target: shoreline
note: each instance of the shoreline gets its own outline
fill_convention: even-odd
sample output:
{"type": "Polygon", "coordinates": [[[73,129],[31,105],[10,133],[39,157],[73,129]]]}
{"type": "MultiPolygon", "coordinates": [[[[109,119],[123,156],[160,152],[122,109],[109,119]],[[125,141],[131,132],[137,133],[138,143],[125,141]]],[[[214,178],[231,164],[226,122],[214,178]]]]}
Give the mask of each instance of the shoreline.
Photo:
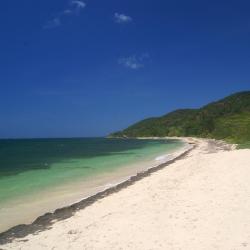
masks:
{"type": "Polygon", "coordinates": [[[3,250],[31,250],[35,249],[40,250],[52,249],[56,250],[77,249],[115,250],[122,249],[146,250],[159,249],[219,249],[223,250],[232,249],[244,250],[250,246],[250,218],[249,214],[250,200],[249,196],[250,192],[249,180],[250,176],[250,149],[233,150],[233,146],[222,141],[192,138],[183,138],[193,144],[193,148],[168,163],[132,177],[124,183],[120,184],[82,202],[64,210],[58,210],[54,221],[49,221],[46,227],[40,223],[40,230],[23,236],[24,231],[19,231],[19,236],[14,234],[0,247],[3,250]]]}
{"type": "Polygon", "coordinates": [[[53,224],[59,221],[67,219],[73,216],[77,211],[82,210],[100,200],[112,194],[116,193],[125,188],[132,185],[136,182],[169,165],[183,158],[197,146],[198,142],[195,138],[169,138],[163,137],[165,138],[136,138],[139,139],[177,139],[182,141],[186,144],[182,148],[171,154],[174,158],[169,159],[165,162],[155,166],[152,166],[144,170],[139,171],[133,175],[129,176],[124,180],[106,188],[105,189],[94,194],[83,198],[78,201],[73,203],[54,210],[54,212],[49,212],[42,215],[36,218],[32,223],[28,224],[21,224],[14,226],[7,230],[0,233],[0,246],[11,242],[16,239],[25,237],[28,235],[33,234],[50,229],[53,224]]]}
{"type": "MultiPolygon", "coordinates": [[[[119,155],[114,154],[114,158],[109,161],[110,157],[103,158],[103,163],[94,160],[86,163],[80,160],[78,165],[92,166],[89,176],[80,175],[77,177],[65,179],[58,183],[51,185],[47,185],[43,188],[17,197],[4,203],[0,204],[0,233],[4,232],[17,225],[24,224],[30,224],[42,215],[49,213],[53,213],[56,209],[69,206],[119,183],[138,173],[147,169],[165,162],[176,152],[183,149],[186,144],[180,140],[171,140],[170,143],[167,143],[152,150],[144,149],[140,152],[135,152],[135,156],[131,156],[132,153],[128,152],[130,160],[127,160],[127,153],[119,155]],[[103,170],[101,170],[100,165],[104,165],[103,170]],[[156,159],[162,155],[161,159],[156,159]],[[97,167],[95,166],[95,162],[97,163],[97,167]]],[[[41,179],[47,178],[48,174],[41,172],[42,176],[41,179]]],[[[59,175],[65,176],[57,171],[59,175]]],[[[142,142],[137,142],[140,144],[145,144],[142,142]]],[[[9,192],[6,189],[6,194],[9,192]]]]}

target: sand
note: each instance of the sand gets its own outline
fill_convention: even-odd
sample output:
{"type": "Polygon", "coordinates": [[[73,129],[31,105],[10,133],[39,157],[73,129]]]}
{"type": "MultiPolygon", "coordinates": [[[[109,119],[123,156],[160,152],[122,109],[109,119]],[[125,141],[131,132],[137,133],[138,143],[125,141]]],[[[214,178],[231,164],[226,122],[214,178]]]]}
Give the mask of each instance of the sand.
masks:
{"type": "Polygon", "coordinates": [[[22,238],[15,239],[10,243],[1,245],[0,249],[30,249],[34,250],[45,249],[99,249],[103,250],[122,249],[174,249],[196,250],[209,249],[225,249],[229,250],[250,249],[250,150],[231,150],[225,145],[212,140],[198,139],[188,139],[198,145],[187,156],[161,169],[125,188],[100,199],[84,209],[78,211],[72,216],[64,220],[55,222],[50,229],[35,233],[22,238]]]}

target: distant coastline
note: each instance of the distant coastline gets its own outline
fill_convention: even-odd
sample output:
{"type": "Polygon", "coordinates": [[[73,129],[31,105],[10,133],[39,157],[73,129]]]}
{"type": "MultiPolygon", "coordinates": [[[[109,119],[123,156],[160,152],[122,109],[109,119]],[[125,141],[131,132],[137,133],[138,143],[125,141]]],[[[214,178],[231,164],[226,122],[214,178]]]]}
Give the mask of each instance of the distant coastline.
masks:
{"type": "Polygon", "coordinates": [[[245,91],[233,94],[215,102],[210,103],[198,109],[181,109],[173,111],[160,117],[154,117],[145,119],[134,124],[123,130],[110,134],[110,137],[128,138],[151,137],[186,137],[213,138],[219,140],[224,140],[229,143],[235,143],[239,144],[243,147],[249,145],[250,139],[250,91],[245,91]]]}

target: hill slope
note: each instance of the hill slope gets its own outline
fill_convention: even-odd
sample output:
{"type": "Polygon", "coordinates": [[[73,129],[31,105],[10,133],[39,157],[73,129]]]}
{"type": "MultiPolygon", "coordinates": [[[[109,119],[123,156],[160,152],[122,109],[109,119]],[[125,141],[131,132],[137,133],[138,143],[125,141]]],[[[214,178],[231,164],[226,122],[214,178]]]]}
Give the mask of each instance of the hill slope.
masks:
{"type": "Polygon", "coordinates": [[[146,119],[135,124],[122,131],[111,134],[114,137],[136,137],[159,136],[189,136],[206,137],[226,140],[239,143],[250,141],[250,91],[246,91],[244,92],[236,93],[216,102],[211,103],[199,109],[183,109],[177,110],[160,117],[146,119]]]}

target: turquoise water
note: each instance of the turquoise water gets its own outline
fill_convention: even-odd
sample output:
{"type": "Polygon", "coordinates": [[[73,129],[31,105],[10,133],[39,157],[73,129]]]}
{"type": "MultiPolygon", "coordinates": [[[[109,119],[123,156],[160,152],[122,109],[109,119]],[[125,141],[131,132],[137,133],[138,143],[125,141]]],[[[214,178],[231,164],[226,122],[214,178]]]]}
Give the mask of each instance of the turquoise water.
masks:
{"type": "Polygon", "coordinates": [[[95,179],[96,177],[109,174],[131,164],[151,160],[160,155],[165,154],[183,146],[183,143],[177,140],[157,140],[117,139],[93,138],[80,138],[78,139],[43,139],[21,140],[0,140],[0,207],[4,208],[10,201],[15,205],[15,199],[38,194],[42,190],[52,190],[59,186],[74,182],[95,179]]]}

